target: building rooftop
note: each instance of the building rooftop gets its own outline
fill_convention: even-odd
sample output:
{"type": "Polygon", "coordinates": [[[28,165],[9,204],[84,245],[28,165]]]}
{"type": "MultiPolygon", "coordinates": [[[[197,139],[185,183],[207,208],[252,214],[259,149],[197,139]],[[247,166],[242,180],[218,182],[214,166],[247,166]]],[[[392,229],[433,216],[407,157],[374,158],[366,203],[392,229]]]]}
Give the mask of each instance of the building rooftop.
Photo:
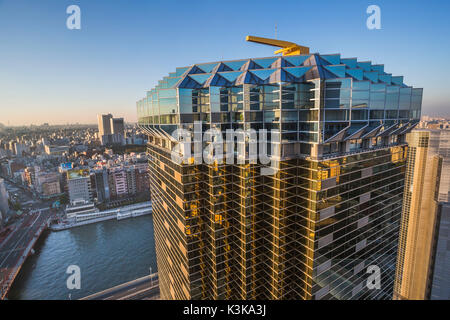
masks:
{"type": "Polygon", "coordinates": [[[69,180],[73,179],[77,179],[82,178],[89,177],[89,169],[80,169],[76,170],[71,170],[67,171],[68,178],[69,180]]]}
{"type": "Polygon", "coordinates": [[[314,54],[306,54],[209,62],[178,68],[159,81],[155,88],[147,92],[146,96],[137,102],[139,125],[148,133],[164,137],[171,134],[177,126],[183,126],[198,121],[211,124],[241,125],[245,123],[260,123],[265,129],[279,128],[282,123],[282,142],[322,143],[335,143],[353,140],[380,138],[388,139],[392,136],[402,136],[419,123],[423,88],[414,88],[405,84],[403,76],[393,75],[385,71],[383,64],[374,64],[370,61],[360,61],[356,58],[342,58],[340,54],[314,54]]]}
{"type": "Polygon", "coordinates": [[[384,71],[384,64],[374,64],[370,61],[359,61],[355,58],[341,58],[340,54],[322,55],[315,53],[306,55],[241,59],[196,64],[191,66],[176,68],[175,72],[170,73],[159,82],[155,89],[178,88],[199,88],[213,86],[234,86],[246,83],[251,84],[263,84],[284,82],[303,82],[313,79],[324,79],[351,78],[358,81],[366,80],[375,83],[384,83],[388,85],[397,85],[403,87],[408,87],[403,82],[403,76],[395,76],[384,71]]]}

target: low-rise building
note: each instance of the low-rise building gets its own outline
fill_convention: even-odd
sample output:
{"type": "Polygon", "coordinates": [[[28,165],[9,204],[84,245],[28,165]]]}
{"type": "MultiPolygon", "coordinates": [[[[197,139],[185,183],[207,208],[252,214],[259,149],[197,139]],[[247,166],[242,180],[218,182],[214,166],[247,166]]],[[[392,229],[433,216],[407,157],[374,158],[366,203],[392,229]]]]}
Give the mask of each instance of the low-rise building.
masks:
{"type": "Polygon", "coordinates": [[[68,146],[61,146],[49,145],[45,145],[45,150],[46,154],[51,155],[61,155],[65,153],[69,152],[70,147],[68,146]]]}
{"type": "Polygon", "coordinates": [[[82,202],[87,203],[92,202],[92,194],[89,169],[77,169],[67,171],[67,182],[69,198],[72,205],[78,203],[78,204],[82,202]]]}

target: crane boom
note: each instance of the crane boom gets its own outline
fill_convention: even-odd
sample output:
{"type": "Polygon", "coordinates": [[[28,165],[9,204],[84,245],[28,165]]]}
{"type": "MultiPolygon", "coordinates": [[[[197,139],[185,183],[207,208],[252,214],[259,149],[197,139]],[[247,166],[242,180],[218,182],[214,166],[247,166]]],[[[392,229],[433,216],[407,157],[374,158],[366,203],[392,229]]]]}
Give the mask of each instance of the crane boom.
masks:
{"type": "Polygon", "coordinates": [[[309,47],[301,46],[295,43],[281,40],[266,38],[251,36],[247,36],[246,41],[273,46],[282,48],[274,52],[275,54],[282,53],[283,56],[292,55],[309,54],[309,47]]]}

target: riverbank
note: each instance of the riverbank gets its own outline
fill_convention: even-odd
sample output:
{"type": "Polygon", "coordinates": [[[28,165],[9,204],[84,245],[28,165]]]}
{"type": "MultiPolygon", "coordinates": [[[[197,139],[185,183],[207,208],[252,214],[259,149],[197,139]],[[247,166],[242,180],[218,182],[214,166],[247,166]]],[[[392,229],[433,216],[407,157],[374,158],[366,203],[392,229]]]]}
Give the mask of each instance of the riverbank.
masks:
{"type": "Polygon", "coordinates": [[[78,299],[144,276],[157,270],[153,231],[153,223],[150,215],[133,218],[121,221],[110,220],[58,232],[45,232],[37,242],[34,248],[36,252],[26,259],[8,295],[8,299],[51,299],[70,299],[78,299]],[[81,289],[69,290],[66,285],[67,278],[71,276],[65,272],[70,264],[80,266],[81,274],[81,289]]]}
{"type": "Polygon", "coordinates": [[[76,219],[69,221],[64,221],[60,223],[50,225],[50,229],[53,231],[60,231],[72,228],[114,219],[119,220],[136,217],[144,215],[152,214],[152,202],[145,202],[143,203],[135,204],[114,209],[91,213],[87,214],[77,215],[76,219]]]}

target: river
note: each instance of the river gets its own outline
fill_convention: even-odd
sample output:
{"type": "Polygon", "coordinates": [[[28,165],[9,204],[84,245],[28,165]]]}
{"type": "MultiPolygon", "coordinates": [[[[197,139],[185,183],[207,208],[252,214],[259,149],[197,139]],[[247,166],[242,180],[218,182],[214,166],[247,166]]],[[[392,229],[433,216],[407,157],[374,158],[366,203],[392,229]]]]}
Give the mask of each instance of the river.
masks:
{"type": "Polygon", "coordinates": [[[152,219],[151,215],[119,220],[110,220],[57,232],[45,231],[34,247],[35,253],[26,260],[8,295],[8,299],[60,299],[78,299],[88,295],[149,274],[152,267],[152,273],[157,271],[152,219]],[[67,267],[71,265],[76,265],[80,267],[81,281],[81,288],[68,290],[66,283],[70,275],[66,273],[67,267]]]}

